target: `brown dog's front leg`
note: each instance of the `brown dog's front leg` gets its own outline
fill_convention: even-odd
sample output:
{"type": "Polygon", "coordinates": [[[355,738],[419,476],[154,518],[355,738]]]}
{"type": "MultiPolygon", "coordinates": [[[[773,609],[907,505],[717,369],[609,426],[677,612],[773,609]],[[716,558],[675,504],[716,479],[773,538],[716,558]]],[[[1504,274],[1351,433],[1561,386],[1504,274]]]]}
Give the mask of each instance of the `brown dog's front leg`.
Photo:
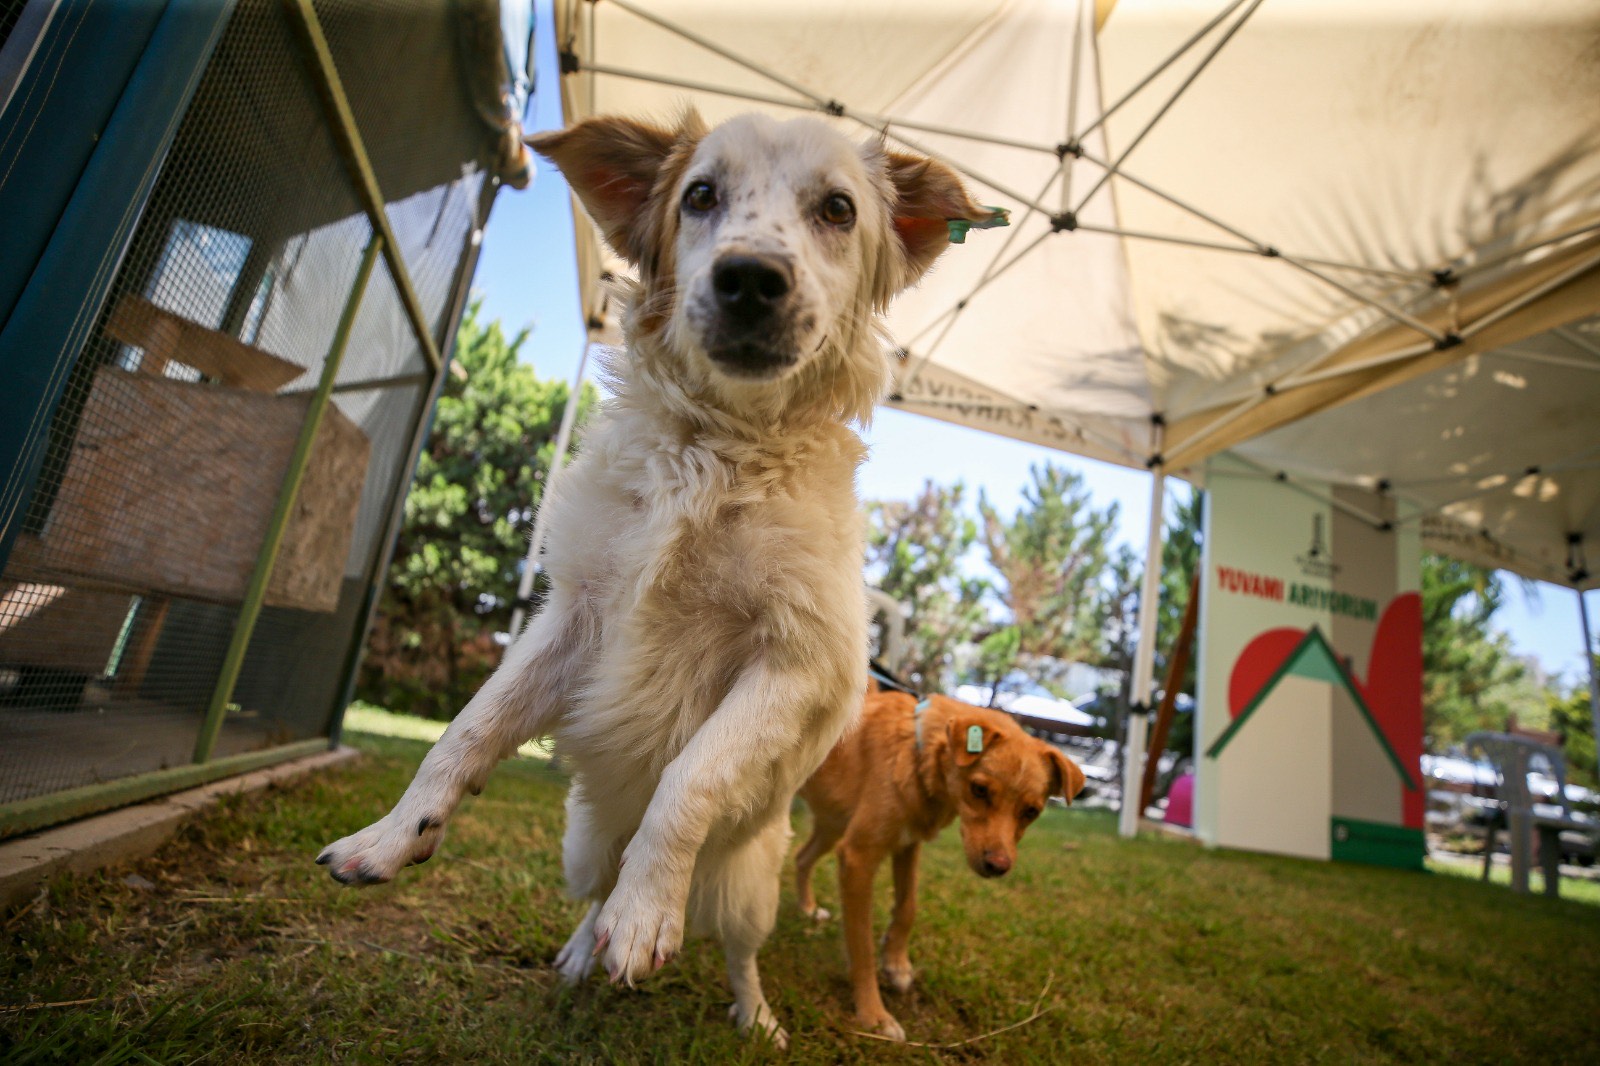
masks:
{"type": "Polygon", "coordinates": [[[911,989],[913,970],[908,953],[909,938],[916,912],[917,880],[920,844],[914,843],[893,855],[894,905],[891,920],[885,940],[884,955],[884,971],[892,988],[897,992],[903,993],[911,989]]]}
{"type": "Polygon", "coordinates": [[[883,1005],[877,978],[872,932],[872,882],[879,860],[847,845],[839,851],[841,897],[843,906],[846,949],[858,1023],[866,1030],[898,1040],[905,1040],[904,1030],[883,1005]]]}

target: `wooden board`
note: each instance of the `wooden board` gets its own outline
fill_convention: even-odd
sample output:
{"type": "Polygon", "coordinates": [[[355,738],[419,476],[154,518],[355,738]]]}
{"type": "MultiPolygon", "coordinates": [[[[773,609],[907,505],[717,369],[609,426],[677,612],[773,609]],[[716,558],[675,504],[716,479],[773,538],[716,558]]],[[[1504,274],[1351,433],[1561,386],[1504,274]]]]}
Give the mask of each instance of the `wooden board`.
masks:
{"type": "Polygon", "coordinates": [[[131,603],[128,595],[21,582],[0,582],[0,662],[60,669],[89,677],[99,677],[105,670],[131,603]]]}
{"type": "Polygon", "coordinates": [[[136,295],[123,295],[106,321],[105,333],[118,341],[144,350],[140,370],[159,376],[168,362],[182,363],[223,384],[270,393],[306,374],[306,368],[249,345],[228,334],[212,330],[167,311],[136,295]]]}
{"type": "MultiPolygon", "coordinates": [[[[310,396],[278,396],[208,384],[188,383],[108,368],[99,370],[81,416],[77,438],[43,534],[19,536],[5,576],[10,579],[81,585],[144,594],[164,594],[226,604],[242,602],[310,396]]],[[[333,405],[321,425],[266,597],[267,605],[322,611],[334,611],[352,537],[370,451],[369,440],[333,405]]]]}

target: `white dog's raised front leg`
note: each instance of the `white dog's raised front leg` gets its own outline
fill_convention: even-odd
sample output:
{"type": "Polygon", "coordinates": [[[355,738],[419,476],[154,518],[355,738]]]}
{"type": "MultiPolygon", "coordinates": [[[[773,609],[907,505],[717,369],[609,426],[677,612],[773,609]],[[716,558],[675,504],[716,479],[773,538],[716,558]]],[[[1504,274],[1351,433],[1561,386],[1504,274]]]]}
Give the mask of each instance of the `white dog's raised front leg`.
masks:
{"type": "MultiPolygon", "coordinates": [[[[674,955],[682,943],[685,909],[696,859],[717,815],[756,814],[773,802],[776,791],[791,790],[795,783],[774,780],[785,764],[802,775],[812,768],[789,756],[815,727],[810,711],[819,704],[814,685],[797,674],[774,670],[759,662],[742,673],[724,700],[663,774],[639,828],[624,851],[617,884],[605,903],[598,923],[599,942],[605,949],[605,965],[613,981],[631,984],[655,971],[674,955]]],[[[836,738],[811,738],[824,753],[836,738]]]]}
{"type": "Polygon", "coordinates": [[[556,596],[508,651],[506,659],[451,724],[423,761],[412,782],[392,811],[377,822],[326,847],[317,859],[342,884],[361,886],[388,882],[404,867],[428,861],[442,840],[446,824],[466,792],[479,792],[493,767],[530,739],[547,734],[555,722],[593,636],[591,617],[556,596]]]}

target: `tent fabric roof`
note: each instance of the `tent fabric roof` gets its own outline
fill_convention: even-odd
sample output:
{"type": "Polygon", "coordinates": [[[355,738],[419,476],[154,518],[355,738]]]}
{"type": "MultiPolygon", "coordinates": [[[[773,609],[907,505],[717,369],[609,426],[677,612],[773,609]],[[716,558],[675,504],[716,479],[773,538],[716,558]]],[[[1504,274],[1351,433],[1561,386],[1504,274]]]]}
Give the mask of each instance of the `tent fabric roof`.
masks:
{"type": "MultiPolygon", "coordinates": [[[[562,80],[568,119],[609,111],[667,117],[691,101],[712,121],[749,108],[828,112],[843,126],[936,154],[961,169],[981,201],[1011,208],[1013,224],[952,250],[923,284],[897,301],[889,325],[903,353],[896,406],[1104,460],[1199,478],[1203,459],[1227,449],[1276,472],[1391,491],[1436,546],[1539,578],[1593,586],[1568,556],[1569,535],[1600,541],[1600,436],[1591,428],[1600,393],[1600,142],[1593,102],[1600,98],[1600,8],[1585,0],[1509,5],[1490,0],[1189,0],[829,1],[799,5],[562,0],[557,33],[577,70],[562,80]]],[[[579,264],[591,323],[608,321],[597,279],[616,265],[580,226],[579,264]]]]}

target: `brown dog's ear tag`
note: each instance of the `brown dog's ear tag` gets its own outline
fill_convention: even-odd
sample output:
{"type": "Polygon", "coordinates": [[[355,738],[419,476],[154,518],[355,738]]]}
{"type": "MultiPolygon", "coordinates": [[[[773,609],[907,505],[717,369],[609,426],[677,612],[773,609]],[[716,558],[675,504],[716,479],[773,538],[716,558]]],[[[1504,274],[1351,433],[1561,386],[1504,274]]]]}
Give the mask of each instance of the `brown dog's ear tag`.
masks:
{"type": "Polygon", "coordinates": [[[968,727],[966,742],[966,752],[972,754],[981,754],[983,750],[984,733],[981,726],[976,724],[968,727]]]}

